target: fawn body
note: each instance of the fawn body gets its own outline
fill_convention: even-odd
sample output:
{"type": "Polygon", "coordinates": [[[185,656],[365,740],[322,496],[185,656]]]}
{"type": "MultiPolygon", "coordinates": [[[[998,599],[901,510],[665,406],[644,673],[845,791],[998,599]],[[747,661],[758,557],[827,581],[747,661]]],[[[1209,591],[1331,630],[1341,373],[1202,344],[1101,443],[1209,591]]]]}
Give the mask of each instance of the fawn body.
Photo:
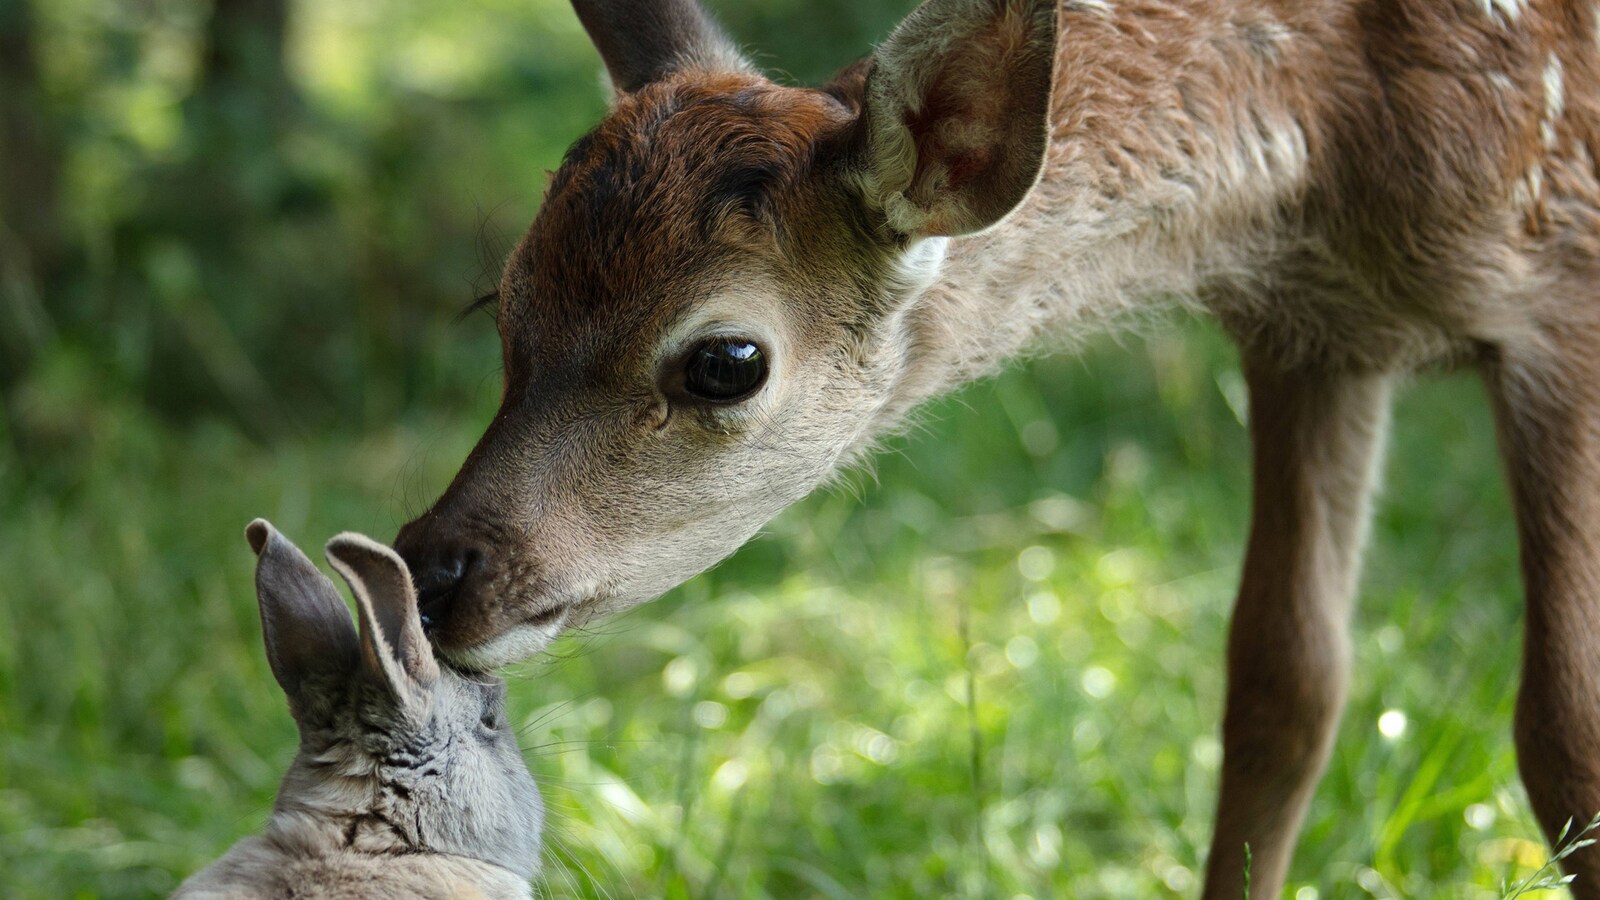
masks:
{"type": "MultiPolygon", "coordinates": [[[[1600,18],[1593,3],[1550,0],[1069,0],[931,0],[908,18],[873,56],[819,90],[776,86],[755,73],[691,1],[574,0],[619,89],[612,113],[570,151],[502,281],[498,319],[506,368],[503,407],[443,498],[396,539],[418,575],[431,628],[444,652],[485,664],[533,654],[564,627],[653,597],[733,551],[770,517],[864,453],[921,401],[982,375],[1021,351],[1165,302],[1213,313],[1238,342],[1251,398],[1254,515],[1229,645],[1223,776],[1205,897],[1239,897],[1247,842],[1253,853],[1252,897],[1277,896],[1303,814],[1331,747],[1348,680],[1348,621],[1394,381],[1423,366],[1477,365],[1491,393],[1517,512],[1527,599],[1526,652],[1515,733],[1525,784],[1547,832],[1600,811],[1600,307],[1600,106],[1600,18]]],[[[1600,898],[1600,851],[1570,857],[1578,897],[1600,898]]]]}
{"type": "Polygon", "coordinates": [[[269,660],[301,731],[300,751],[283,782],[265,834],[240,840],[227,854],[180,885],[174,900],[247,900],[291,897],[324,900],[481,898],[485,900],[532,898],[529,880],[537,870],[543,812],[542,800],[504,715],[504,683],[491,676],[467,676],[438,665],[422,631],[409,574],[393,551],[359,535],[341,534],[328,544],[329,559],[350,584],[358,602],[359,636],[334,586],[298,549],[265,521],[256,520],[247,535],[258,555],[257,587],[269,660]]]}

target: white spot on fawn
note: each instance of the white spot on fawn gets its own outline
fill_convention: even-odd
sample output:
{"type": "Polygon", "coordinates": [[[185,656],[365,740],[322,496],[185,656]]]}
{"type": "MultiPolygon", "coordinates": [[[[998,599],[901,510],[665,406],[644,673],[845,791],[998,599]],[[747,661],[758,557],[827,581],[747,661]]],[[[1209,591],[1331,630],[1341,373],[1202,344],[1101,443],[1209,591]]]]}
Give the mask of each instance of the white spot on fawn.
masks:
{"type": "Polygon", "coordinates": [[[1540,124],[1540,132],[1543,145],[1547,150],[1554,149],[1557,140],[1556,125],[1564,112],[1565,102],[1562,64],[1555,55],[1551,54],[1550,59],[1543,72],[1542,78],[1545,97],[1545,114],[1540,124]]]}
{"type": "Polygon", "coordinates": [[[1092,12],[1108,18],[1112,15],[1114,8],[1112,0],[1074,0],[1068,4],[1068,8],[1074,11],[1092,12]]]}
{"type": "Polygon", "coordinates": [[[1273,121],[1263,115],[1259,114],[1252,117],[1248,127],[1240,130],[1234,166],[1230,167],[1232,180],[1239,184],[1258,184],[1263,176],[1289,184],[1299,180],[1307,166],[1308,153],[1305,135],[1298,123],[1273,121]]]}
{"type": "Polygon", "coordinates": [[[1283,23],[1269,16],[1263,16],[1262,18],[1240,23],[1237,26],[1250,49],[1269,63],[1278,63],[1283,48],[1291,39],[1292,33],[1283,23]]]}
{"type": "Polygon", "coordinates": [[[1543,176],[1541,165],[1533,164],[1527,172],[1524,178],[1519,180],[1513,187],[1513,202],[1516,207],[1525,209],[1534,206],[1541,196],[1543,176]]]}
{"type": "Polygon", "coordinates": [[[914,241],[898,259],[896,269],[889,275],[895,287],[906,296],[913,297],[921,294],[936,280],[942,269],[950,239],[942,237],[930,237],[914,241]]]}
{"type": "Polygon", "coordinates": [[[1503,25],[1508,25],[1518,20],[1525,6],[1526,0],[1479,0],[1479,4],[1485,15],[1495,18],[1503,25]]]}

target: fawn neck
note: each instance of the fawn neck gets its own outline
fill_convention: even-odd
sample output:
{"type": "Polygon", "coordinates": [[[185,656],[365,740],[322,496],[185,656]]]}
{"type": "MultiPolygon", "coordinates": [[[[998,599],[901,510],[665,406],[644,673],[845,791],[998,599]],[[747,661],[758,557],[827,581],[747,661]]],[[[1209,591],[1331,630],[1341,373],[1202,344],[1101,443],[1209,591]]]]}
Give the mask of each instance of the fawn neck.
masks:
{"type": "Polygon", "coordinates": [[[1064,8],[1052,109],[1052,138],[1040,184],[1014,215],[985,233],[951,241],[939,276],[907,316],[911,363],[883,417],[886,427],[923,400],[979,377],[1038,342],[1065,339],[1090,327],[1175,302],[1210,302],[1214,293],[1239,299],[1282,246],[1280,212],[1297,201],[1307,168],[1304,96],[1297,84],[1307,63],[1290,61],[1325,51],[1310,47],[1321,27],[1297,21],[1292,32],[1279,17],[1255,5],[1207,2],[1173,4],[1080,2],[1064,8]]]}

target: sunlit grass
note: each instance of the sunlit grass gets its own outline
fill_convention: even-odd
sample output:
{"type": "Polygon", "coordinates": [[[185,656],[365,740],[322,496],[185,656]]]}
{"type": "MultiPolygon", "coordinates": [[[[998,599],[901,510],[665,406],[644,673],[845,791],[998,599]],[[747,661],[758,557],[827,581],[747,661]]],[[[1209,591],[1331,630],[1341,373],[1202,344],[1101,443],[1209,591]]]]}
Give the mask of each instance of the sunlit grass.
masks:
{"type": "MultiPolygon", "coordinates": [[[[597,61],[567,3],[551,0],[430,5],[348,0],[294,4],[286,63],[303,106],[283,142],[241,150],[225,183],[238,187],[282,175],[295,207],[253,206],[215,230],[173,231],[157,199],[185,209],[197,183],[183,164],[224,165],[193,146],[184,107],[200,64],[206,3],[35,2],[51,112],[64,131],[62,215],[75,239],[74,278],[44,299],[64,330],[25,373],[0,435],[26,432],[29,459],[0,455],[0,896],[156,896],[263,823],[296,735],[263,657],[242,526],[263,514],[309,548],[343,528],[386,537],[444,485],[490,414],[497,373],[484,319],[450,331],[449,312],[490,284],[562,152],[606,107],[597,61]],[[179,428],[151,420],[150,405],[198,420],[179,428]]],[[[561,897],[1193,897],[1204,857],[1220,755],[1221,653],[1248,505],[1243,380],[1216,334],[1192,327],[1029,367],[944,401],[864,473],[794,509],[730,562],[647,608],[570,638],[514,675],[526,749],[553,808],[545,894],[561,897]]],[[[1499,897],[1549,859],[1517,783],[1508,731],[1520,640],[1514,541],[1481,392],[1468,377],[1425,383],[1404,399],[1356,627],[1356,676],[1345,726],[1300,845],[1289,897],[1499,897]]],[[[818,81],[886,35],[910,2],[715,1],[709,5],[778,77],[818,81]]]]}
{"type": "MultiPolygon", "coordinates": [[[[552,808],[546,895],[617,897],[1190,897],[1201,874],[1218,769],[1223,642],[1248,498],[1245,436],[1236,416],[1234,361],[1211,333],[1193,328],[1015,372],[943,403],[848,487],[802,503],[732,561],[646,608],[573,637],[514,673],[514,705],[525,725],[524,744],[552,808]]],[[[219,426],[169,434],[97,388],[69,359],[35,378],[32,428],[58,443],[43,466],[0,460],[0,867],[9,897],[142,896],[160,892],[263,823],[278,777],[292,755],[294,731],[261,652],[242,525],[261,514],[310,547],[344,527],[386,536],[447,479],[488,414],[492,383],[471,415],[415,419],[364,435],[311,436],[262,448],[219,426]]],[[[1508,731],[1519,648],[1514,541],[1485,408],[1471,379],[1453,378],[1416,387],[1403,401],[1356,627],[1356,676],[1344,729],[1302,840],[1289,897],[1496,897],[1547,859],[1518,784],[1508,731]]]]}

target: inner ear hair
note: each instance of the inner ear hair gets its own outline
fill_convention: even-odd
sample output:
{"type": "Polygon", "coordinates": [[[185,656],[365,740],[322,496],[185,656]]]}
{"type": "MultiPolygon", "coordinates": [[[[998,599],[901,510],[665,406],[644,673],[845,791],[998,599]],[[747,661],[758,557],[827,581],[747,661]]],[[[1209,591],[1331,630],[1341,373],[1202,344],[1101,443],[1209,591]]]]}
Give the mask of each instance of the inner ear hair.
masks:
{"type": "Polygon", "coordinates": [[[1057,14],[1055,0],[931,0],[907,17],[880,49],[866,83],[863,119],[865,158],[859,181],[866,201],[880,211],[891,230],[909,237],[954,236],[978,232],[995,224],[1019,204],[1039,177],[1048,143],[1048,117],[1054,70],[1057,14]]]}
{"type": "Polygon", "coordinates": [[[346,532],[331,538],[325,549],[328,560],[350,586],[356,600],[362,659],[372,675],[387,683],[399,699],[405,700],[414,686],[427,686],[437,679],[439,672],[432,650],[423,633],[412,579],[403,561],[393,550],[362,535],[346,532]]]}

